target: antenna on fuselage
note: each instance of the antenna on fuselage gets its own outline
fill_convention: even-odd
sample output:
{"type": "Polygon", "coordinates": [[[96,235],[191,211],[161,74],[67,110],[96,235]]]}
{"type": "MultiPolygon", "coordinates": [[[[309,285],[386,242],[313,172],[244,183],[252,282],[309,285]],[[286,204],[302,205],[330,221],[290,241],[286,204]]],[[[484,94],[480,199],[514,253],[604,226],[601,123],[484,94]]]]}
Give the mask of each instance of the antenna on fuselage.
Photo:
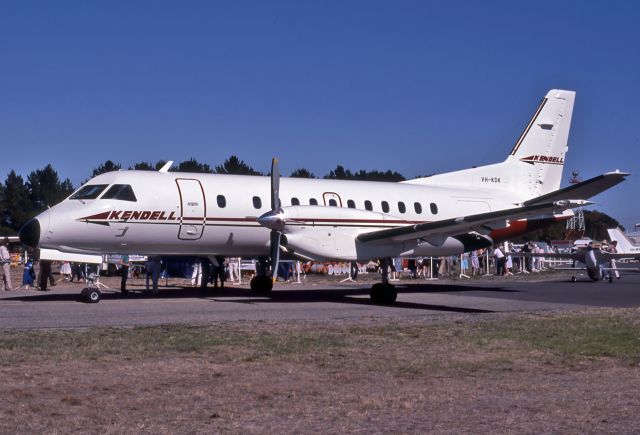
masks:
{"type": "Polygon", "coordinates": [[[168,172],[171,167],[173,163],[173,161],[168,161],[157,171],[160,172],[168,172]]]}

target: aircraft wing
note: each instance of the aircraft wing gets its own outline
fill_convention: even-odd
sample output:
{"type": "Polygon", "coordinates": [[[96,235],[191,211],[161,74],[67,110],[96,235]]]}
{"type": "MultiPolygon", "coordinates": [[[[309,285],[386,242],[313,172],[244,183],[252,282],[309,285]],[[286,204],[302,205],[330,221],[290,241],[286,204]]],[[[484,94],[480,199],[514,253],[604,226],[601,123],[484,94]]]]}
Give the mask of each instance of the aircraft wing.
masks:
{"type": "Polygon", "coordinates": [[[523,205],[531,205],[575,198],[579,198],[588,199],[620,183],[630,174],[617,171],[603,174],[570,186],[563,188],[524,202],[523,205]]]}
{"type": "Polygon", "coordinates": [[[422,238],[428,240],[443,240],[447,237],[475,231],[482,233],[492,230],[497,225],[504,225],[506,220],[514,220],[551,213],[558,213],[568,209],[590,204],[590,201],[576,200],[563,200],[553,202],[543,203],[508,209],[429,222],[381,230],[361,234],[356,238],[361,242],[379,242],[390,241],[397,242],[422,238]]]}

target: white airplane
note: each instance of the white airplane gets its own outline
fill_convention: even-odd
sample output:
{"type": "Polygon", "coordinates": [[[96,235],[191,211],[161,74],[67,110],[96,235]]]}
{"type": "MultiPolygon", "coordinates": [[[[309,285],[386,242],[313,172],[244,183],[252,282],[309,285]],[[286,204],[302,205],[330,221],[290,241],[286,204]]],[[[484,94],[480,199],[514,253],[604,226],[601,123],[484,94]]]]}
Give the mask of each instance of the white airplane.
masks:
{"type": "Polygon", "coordinates": [[[612,229],[606,229],[612,242],[615,241],[618,243],[616,248],[618,253],[622,253],[626,254],[631,253],[640,253],[640,247],[633,244],[631,240],[618,228],[612,229]]]}
{"type": "MultiPolygon", "coordinates": [[[[631,259],[640,260],[640,253],[612,253],[602,249],[598,243],[591,242],[585,247],[579,247],[577,251],[569,253],[524,253],[518,254],[524,257],[536,257],[572,260],[576,266],[574,267],[554,267],[553,270],[576,271],[586,271],[586,275],[593,281],[607,280],[612,284],[614,274],[639,272],[640,268],[632,267],[619,268],[614,266],[613,261],[625,259],[631,259]]],[[[570,280],[577,282],[577,276],[573,275],[570,280]]]]}
{"type": "MultiPolygon", "coordinates": [[[[261,266],[251,282],[251,289],[268,294],[271,290],[273,272],[268,273],[268,264],[277,265],[280,254],[311,260],[365,261],[400,256],[428,256],[453,255],[484,247],[570,217],[572,208],[588,204],[587,199],[623,181],[628,174],[612,171],[560,190],[575,93],[567,90],[552,90],[547,93],[506,159],[500,163],[396,183],[318,179],[280,178],[277,161],[273,161],[270,177],[168,172],[171,162],[157,172],[143,171],[117,171],[100,175],[90,180],[68,198],[28,222],[20,231],[20,238],[27,245],[81,253],[132,253],[146,255],[177,255],[259,257],[261,266]]],[[[382,282],[372,286],[370,296],[374,303],[393,303],[398,293],[383,273],[382,282]]]]}

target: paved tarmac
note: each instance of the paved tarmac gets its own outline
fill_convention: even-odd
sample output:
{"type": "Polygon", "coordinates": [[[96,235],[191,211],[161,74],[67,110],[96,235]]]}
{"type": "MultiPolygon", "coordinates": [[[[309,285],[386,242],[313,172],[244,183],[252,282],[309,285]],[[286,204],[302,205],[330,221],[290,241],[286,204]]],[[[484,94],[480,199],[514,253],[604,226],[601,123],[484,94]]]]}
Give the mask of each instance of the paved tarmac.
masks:
{"type": "Polygon", "coordinates": [[[203,293],[193,288],[164,288],[157,297],[140,292],[122,298],[117,290],[104,290],[102,302],[93,305],[80,302],[78,285],[58,284],[51,292],[27,291],[0,292],[0,329],[53,328],[77,328],[99,326],[120,326],[153,325],[171,323],[204,324],[223,321],[291,321],[300,320],[317,321],[360,320],[427,317],[437,320],[450,314],[485,315],[492,313],[579,309],[586,307],[640,307],[640,275],[626,275],[612,284],[605,282],[586,282],[570,283],[567,276],[556,276],[526,279],[478,279],[471,281],[429,281],[404,280],[398,283],[398,300],[394,306],[377,306],[370,303],[368,294],[370,282],[338,284],[337,280],[330,281],[309,279],[305,284],[277,284],[270,298],[256,296],[247,288],[235,286],[203,293]]]}

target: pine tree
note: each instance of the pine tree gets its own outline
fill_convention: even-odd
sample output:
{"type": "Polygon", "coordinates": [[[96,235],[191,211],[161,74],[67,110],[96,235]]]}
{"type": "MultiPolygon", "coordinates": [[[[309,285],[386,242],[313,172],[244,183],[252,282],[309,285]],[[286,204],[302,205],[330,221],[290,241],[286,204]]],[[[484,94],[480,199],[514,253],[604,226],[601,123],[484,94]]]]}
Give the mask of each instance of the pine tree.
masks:
{"type": "Polygon", "coordinates": [[[22,177],[18,175],[12,170],[8,175],[2,189],[2,202],[0,208],[0,225],[17,231],[26,221],[34,215],[33,206],[30,198],[29,191],[22,177]]]}
{"type": "Polygon", "coordinates": [[[57,173],[50,164],[45,167],[31,172],[27,178],[27,187],[29,191],[29,195],[34,209],[39,212],[58,203],[68,196],[74,190],[71,181],[67,179],[61,184],[57,173]]]}
{"type": "Polygon", "coordinates": [[[215,172],[219,174],[225,174],[248,175],[264,175],[260,172],[255,170],[243,161],[233,154],[229,159],[225,160],[223,164],[215,167],[215,172]]]}
{"type": "Polygon", "coordinates": [[[295,170],[291,173],[290,177],[297,178],[316,178],[314,174],[308,170],[304,168],[300,168],[295,170]]]}
{"type": "Polygon", "coordinates": [[[200,163],[192,157],[191,159],[181,162],[177,167],[176,171],[179,172],[204,173],[213,173],[213,171],[209,165],[205,163],[200,163]]]}

